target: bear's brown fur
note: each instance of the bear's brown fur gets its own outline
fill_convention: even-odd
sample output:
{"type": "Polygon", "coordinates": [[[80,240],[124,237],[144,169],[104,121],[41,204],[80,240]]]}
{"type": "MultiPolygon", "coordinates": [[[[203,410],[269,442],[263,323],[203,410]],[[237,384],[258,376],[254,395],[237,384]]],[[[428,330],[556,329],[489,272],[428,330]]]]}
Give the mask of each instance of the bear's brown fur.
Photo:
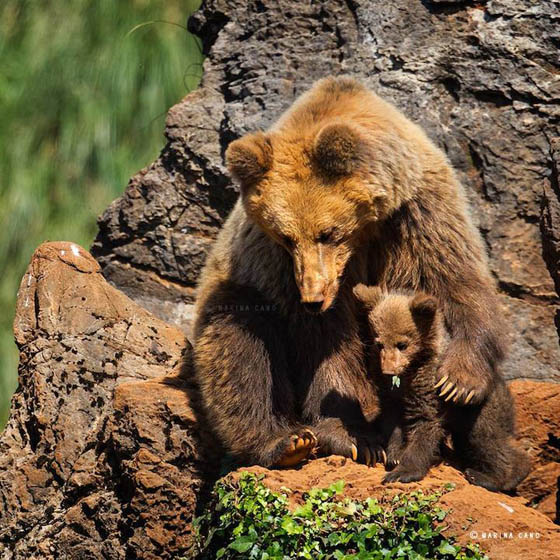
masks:
{"type": "Polygon", "coordinates": [[[377,409],[376,390],[367,379],[362,334],[352,290],[357,283],[379,284],[389,289],[421,289],[437,297],[452,337],[438,375],[457,391],[457,398],[479,401],[487,394],[494,370],[503,353],[495,293],[479,234],[471,223],[463,192],[443,154],[428,139],[422,131],[393,107],[352,79],[327,77],[300,98],[268,132],[248,135],[232,143],[225,154],[230,172],[240,185],[241,195],[212,249],[199,283],[195,317],[195,366],[206,409],[220,438],[240,460],[267,465],[296,463],[316,445],[310,429],[323,450],[365,460],[367,450],[374,446],[366,425],[377,409]]]}
{"type": "Polygon", "coordinates": [[[438,458],[445,434],[450,432],[455,453],[469,480],[473,483],[494,491],[513,490],[527,475],[531,466],[527,454],[511,444],[514,433],[514,407],[511,395],[502,377],[496,371],[490,393],[479,405],[461,405],[453,402],[454,391],[447,392],[445,401],[438,396],[435,388],[437,367],[445,345],[443,323],[435,298],[425,294],[383,293],[380,288],[357,285],[353,291],[365,308],[371,332],[371,373],[378,383],[381,400],[381,412],[378,423],[378,432],[385,432],[387,439],[387,467],[394,470],[385,476],[384,482],[400,481],[409,482],[422,479],[438,458]],[[388,381],[390,376],[396,376],[399,381],[398,387],[388,381]]]}

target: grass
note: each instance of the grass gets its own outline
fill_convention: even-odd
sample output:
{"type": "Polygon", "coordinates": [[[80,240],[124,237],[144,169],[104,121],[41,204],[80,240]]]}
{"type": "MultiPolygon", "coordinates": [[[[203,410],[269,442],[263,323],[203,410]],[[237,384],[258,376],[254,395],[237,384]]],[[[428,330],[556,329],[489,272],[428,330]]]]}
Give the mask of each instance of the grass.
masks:
{"type": "Polygon", "coordinates": [[[264,486],[260,478],[252,473],[244,473],[238,481],[223,479],[218,481],[203,515],[194,521],[195,543],[189,558],[212,560],[220,558],[224,560],[290,560],[298,558],[313,560],[385,560],[401,558],[412,560],[468,560],[489,560],[475,544],[459,545],[453,536],[443,534],[446,512],[437,505],[440,496],[451,488],[444,488],[439,492],[427,495],[420,491],[378,499],[352,500],[341,496],[345,484],[340,481],[325,489],[314,489],[303,495],[303,504],[291,511],[288,506],[288,490],[277,493],[264,486]]]}
{"type": "Polygon", "coordinates": [[[4,0],[0,5],[0,182],[0,272],[0,427],[4,425],[9,409],[9,400],[16,386],[17,352],[13,339],[12,326],[17,287],[34,250],[44,240],[71,240],[89,248],[96,231],[95,218],[108,204],[123,191],[130,176],[153,160],[163,146],[164,119],[167,109],[198,85],[202,69],[199,41],[185,29],[188,15],[199,6],[200,0],[128,0],[70,0],[66,2],[37,2],[29,0],[4,0]]]}

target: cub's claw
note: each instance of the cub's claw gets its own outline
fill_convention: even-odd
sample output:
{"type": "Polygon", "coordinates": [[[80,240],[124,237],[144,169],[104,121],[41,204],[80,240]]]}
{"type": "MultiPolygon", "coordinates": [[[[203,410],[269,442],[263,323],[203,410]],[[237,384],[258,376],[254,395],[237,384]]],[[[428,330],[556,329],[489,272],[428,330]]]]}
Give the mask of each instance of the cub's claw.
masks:
{"type": "Polygon", "coordinates": [[[294,434],[290,436],[282,457],[277,462],[275,466],[282,467],[291,467],[297,465],[309,456],[317,444],[317,438],[310,430],[304,429],[298,434],[294,434]]]}
{"type": "Polygon", "coordinates": [[[445,397],[444,402],[451,401],[458,404],[466,405],[473,400],[477,401],[479,397],[477,390],[473,389],[469,391],[466,389],[457,387],[452,381],[444,382],[449,377],[445,375],[434,387],[441,387],[438,394],[439,397],[445,397]]]}
{"type": "Polygon", "coordinates": [[[355,446],[357,445],[352,444],[351,447],[351,457],[354,462],[356,462],[358,458],[358,448],[355,446]]]}
{"type": "Polygon", "coordinates": [[[441,383],[437,388],[440,397],[447,397],[447,401],[456,403],[460,406],[477,404],[483,401],[488,393],[493,375],[491,364],[487,363],[481,355],[468,347],[462,340],[450,342],[439,368],[437,376],[441,377],[436,384],[441,383]],[[445,378],[445,383],[440,382],[445,378]]]}

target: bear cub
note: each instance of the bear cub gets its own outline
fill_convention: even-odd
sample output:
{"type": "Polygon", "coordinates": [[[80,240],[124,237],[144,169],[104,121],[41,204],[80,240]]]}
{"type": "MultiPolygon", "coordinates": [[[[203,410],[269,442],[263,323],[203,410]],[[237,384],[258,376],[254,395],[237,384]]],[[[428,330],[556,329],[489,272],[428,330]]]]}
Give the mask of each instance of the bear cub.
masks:
{"type": "Polygon", "coordinates": [[[405,482],[420,480],[426,475],[430,467],[440,459],[443,442],[448,433],[451,437],[455,455],[468,480],[472,483],[493,491],[512,491],[527,475],[530,469],[530,460],[526,453],[512,445],[515,424],[513,400],[505,382],[500,375],[495,375],[491,389],[486,399],[477,405],[460,405],[453,402],[456,390],[444,390],[445,400],[437,395],[437,367],[447,343],[442,315],[434,297],[421,293],[384,293],[379,287],[360,284],[354,287],[354,293],[367,313],[367,320],[373,341],[370,354],[370,369],[379,388],[381,408],[377,427],[383,436],[387,452],[386,468],[392,471],[384,477],[384,482],[400,481],[405,482]]]}

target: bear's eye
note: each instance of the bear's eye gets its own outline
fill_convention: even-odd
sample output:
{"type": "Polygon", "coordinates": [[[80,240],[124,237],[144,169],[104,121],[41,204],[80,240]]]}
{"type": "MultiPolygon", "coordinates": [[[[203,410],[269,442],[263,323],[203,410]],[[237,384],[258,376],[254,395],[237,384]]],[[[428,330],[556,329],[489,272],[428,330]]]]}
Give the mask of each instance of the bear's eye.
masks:
{"type": "Polygon", "coordinates": [[[400,351],[404,351],[408,348],[408,344],[405,342],[399,342],[398,344],[397,342],[396,348],[400,351]]]}
{"type": "Polygon", "coordinates": [[[282,235],[280,236],[283,244],[290,249],[294,247],[295,244],[293,239],[290,236],[286,235],[282,235]]]}
{"type": "Polygon", "coordinates": [[[379,349],[383,349],[384,346],[380,339],[376,338],[374,341],[377,346],[379,349]]]}
{"type": "Polygon", "coordinates": [[[328,243],[333,243],[337,242],[339,237],[336,228],[332,228],[322,231],[317,237],[317,242],[325,244],[328,243]]]}

